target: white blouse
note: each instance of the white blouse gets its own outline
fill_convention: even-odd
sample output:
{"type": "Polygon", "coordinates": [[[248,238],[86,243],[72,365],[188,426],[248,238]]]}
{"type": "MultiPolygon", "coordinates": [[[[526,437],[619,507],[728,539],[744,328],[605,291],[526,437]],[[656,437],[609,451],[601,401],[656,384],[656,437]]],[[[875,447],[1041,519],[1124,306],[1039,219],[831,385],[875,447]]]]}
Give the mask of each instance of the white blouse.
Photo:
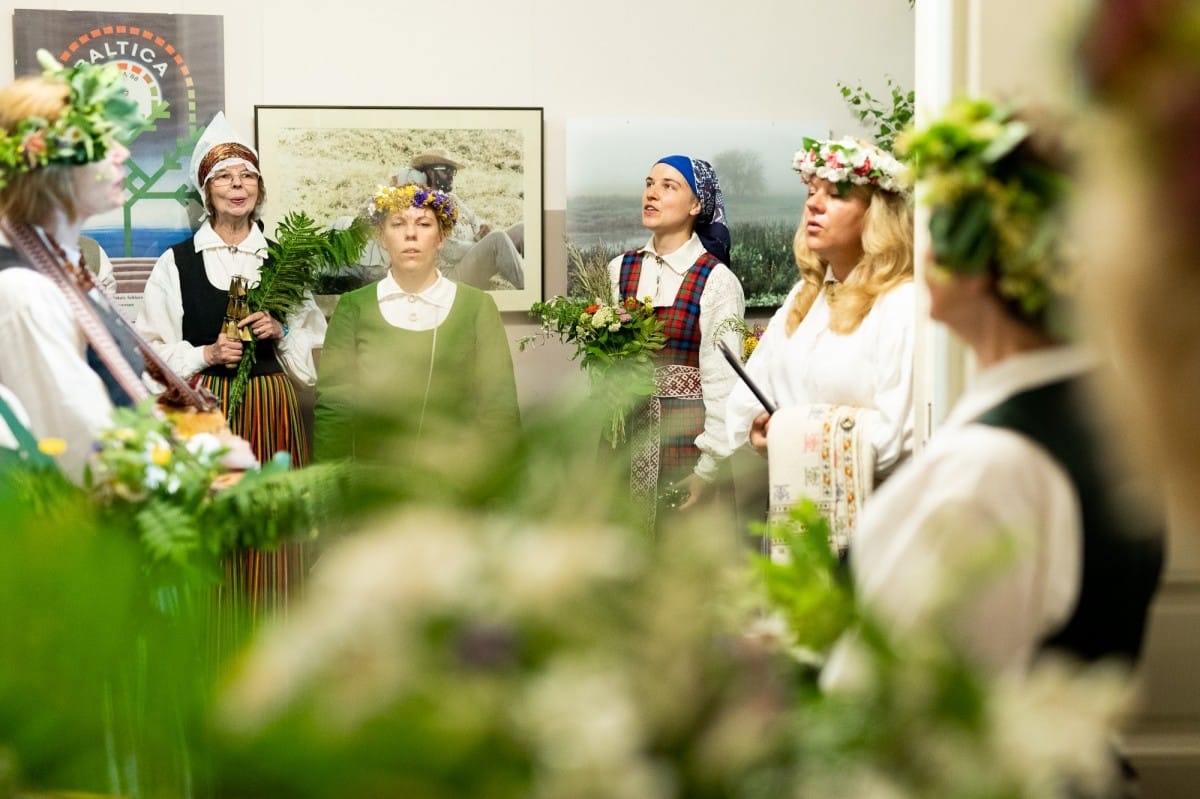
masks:
{"type": "MultiPolygon", "coordinates": [[[[710,482],[716,478],[719,461],[732,453],[726,426],[726,402],[738,377],[725,360],[717,345],[722,339],[737,352],[741,352],[740,335],[730,327],[717,338],[716,330],[730,319],[742,319],[746,309],[742,284],[726,265],[719,264],[710,272],[700,299],[700,333],[699,366],[705,414],[704,429],[694,442],[702,453],[694,470],[697,475],[710,482]]],[[[691,239],[674,252],[663,255],[655,252],[652,239],[640,250],[644,255],[637,294],[638,298],[652,297],[654,307],[668,307],[674,304],[686,274],[705,250],[697,235],[693,234],[691,239]]],[[[618,295],[622,255],[610,261],[609,272],[614,298],[618,295]]]]}
{"type": "MultiPolygon", "coordinates": [[[[894,288],[878,298],[857,329],[845,335],[829,331],[830,311],[825,291],[820,292],[802,322],[790,337],[785,334],[788,311],[803,283],[797,283],[770,322],[745,367],[750,377],[779,408],[811,404],[851,405],[873,411],[871,425],[876,475],[884,475],[912,452],[914,433],[912,396],[914,336],[916,318],[915,287],[910,281],[894,288]]],[[[765,410],[751,391],[740,380],[730,394],[728,405],[729,445],[734,448],[747,444],[753,419],[765,410]]],[[[827,273],[826,282],[832,282],[832,275],[827,273]]]]}
{"type": "Polygon", "coordinates": [[[31,269],[12,268],[0,271],[0,339],[5,343],[0,349],[0,379],[16,396],[29,418],[29,427],[35,438],[62,438],[68,449],[57,459],[63,470],[72,480],[79,482],[93,442],[100,431],[111,423],[112,406],[102,378],[89,366],[85,356],[87,341],[66,298],[49,278],[31,269]]]}
{"type": "Polygon", "coordinates": [[[390,271],[377,283],[377,297],[381,313],[386,321],[395,327],[411,331],[426,331],[439,326],[448,316],[457,293],[457,284],[438,273],[438,278],[431,286],[416,294],[407,292],[398,285],[390,271]]]}
{"type": "MultiPolygon", "coordinates": [[[[142,309],[136,321],[136,328],[173,370],[185,379],[208,367],[204,359],[204,346],[217,340],[218,331],[213,331],[212,341],[195,346],[184,340],[182,335],[183,307],[178,269],[172,249],[168,249],[159,257],[146,284],[142,309]]],[[[234,274],[248,277],[250,285],[257,284],[267,249],[267,241],[256,225],[252,225],[250,234],[234,248],[227,245],[206,220],[193,238],[196,251],[202,253],[207,278],[214,287],[226,291],[234,274]]],[[[282,321],[289,329],[283,339],[277,342],[276,349],[281,364],[288,374],[302,384],[311,386],[317,381],[312,349],[322,346],[327,325],[323,314],[310,294],[301,308],[282,321]]]]}
{"type": "MultiPolygon", "coordinates": [[[[940,621],[943,603],[952,602],[951,629],[967,652],[992,672],[1028,666],[1041,639],[1063,625],[1074,607],[1081,584],[1082,521],[1077,494],[1064,468],[1039,445],[1014,431],[974,422],[979,416],[1015,394],[1082,373],[1093,361],[1085,354],[1062,346],[1013,356],[980,373],[917,460],[894,475],[866,505],[851,559],[856,589],[865,604],[898,633],[940,621]]],[[[821,680],[830,688],[856,682],[856,646],[849,638],[837,646],[821,680]]]]}

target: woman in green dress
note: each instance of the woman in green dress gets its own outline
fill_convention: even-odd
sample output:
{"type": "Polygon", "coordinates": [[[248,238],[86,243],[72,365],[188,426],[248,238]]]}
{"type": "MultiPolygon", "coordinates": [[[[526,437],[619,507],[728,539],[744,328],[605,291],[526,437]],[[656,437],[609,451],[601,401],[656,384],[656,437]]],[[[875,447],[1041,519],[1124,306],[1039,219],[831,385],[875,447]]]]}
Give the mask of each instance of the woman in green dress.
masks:
{"type": "Polygon", "coordinates": [[[475,449],[487,449],[515,434],[519,424],[518,402],[508,338],[496,304],[487,292],[448,280],[435,268],[436,257],[457,219],[457,209],[450,195],[414,183],[378,188],[367,208],[382,250],[390,258],[389,272],[378,282],[342,295],[330,320],[319,365],[315,411],[315,456],[320,461],[351,458],[359,464],[411,467],[442,461],[469,462],[475,449]]]}

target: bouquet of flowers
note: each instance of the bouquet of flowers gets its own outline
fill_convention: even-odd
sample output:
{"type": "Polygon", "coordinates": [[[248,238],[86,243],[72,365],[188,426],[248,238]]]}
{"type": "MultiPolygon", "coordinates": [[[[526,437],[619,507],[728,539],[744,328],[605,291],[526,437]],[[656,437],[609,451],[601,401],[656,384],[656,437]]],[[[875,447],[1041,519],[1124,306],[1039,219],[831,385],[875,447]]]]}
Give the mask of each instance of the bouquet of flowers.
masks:
{"type": "Polygon", "coordinates": [[[190,433],[186,424],[177,425],[148,402],[137,407],[115,409],[112,426],[100,433],[85,471],[84,486],[102,517],[107,517],[133,527],[152,564],[170,564],[217,580],[219,559],[239,547],[271,548],[288,536],[309,531],[330,503],[338,470],[321,465],[293,471],[287,454],[260,467],[246,441],[224,429],[214,432],[202,428],[190,433]]]}
{"type": "Polygon", "coordinates": [[[630,296],[619,304],[560,296],[531,306],[530,315],[541,320],[542,333],[520,340],[519,345],[522,350],[534,341],[554,336],[577,347],[572,359],[579,359],[581,367],[587,371],[593,388],[611,408],[610,422],[605,429],[605,438],[614,446],[625,439],[625,417],[639,397],[649,396],[654,391],[654,367],[652,353],[663,348],[666,342],[663,327],[649,299],[642,301],[630,296]]]}
{"type": "Polygon", "coordinates": [[[726,332],[734,331],[740,334],[742,342],[741,354],[743,362],[747,362],[765,333],[765,326],[756,323],[752,324],[739,317],[731,317],[720,323],[715,330],[715,337],[719,338],[726,332]]]}

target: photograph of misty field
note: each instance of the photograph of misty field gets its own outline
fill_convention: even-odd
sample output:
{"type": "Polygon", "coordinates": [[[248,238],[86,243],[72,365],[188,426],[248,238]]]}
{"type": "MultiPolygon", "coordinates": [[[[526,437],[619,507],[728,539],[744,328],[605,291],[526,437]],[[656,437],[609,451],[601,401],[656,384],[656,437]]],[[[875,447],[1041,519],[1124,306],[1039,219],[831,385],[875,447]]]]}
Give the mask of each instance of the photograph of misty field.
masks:
{"type": "Polygon", "coordinates": [[[792,239],[801,215],[807,191],[791,167],[792,159],[804,136],[825,136],[828,130],[818,123],[589,118],[567,121],[567,199],[566,228],[569,247],[586,260],[608,260],[626,250],[643,246],[650,235],[641,225],[641,193],[648,170],[659,158],[676,152],[711,162],[721,185],[732,242],[729,266],[742,282],[748,308],[771,308],[779,306],[798,277],[792,254],[792,239]]]}

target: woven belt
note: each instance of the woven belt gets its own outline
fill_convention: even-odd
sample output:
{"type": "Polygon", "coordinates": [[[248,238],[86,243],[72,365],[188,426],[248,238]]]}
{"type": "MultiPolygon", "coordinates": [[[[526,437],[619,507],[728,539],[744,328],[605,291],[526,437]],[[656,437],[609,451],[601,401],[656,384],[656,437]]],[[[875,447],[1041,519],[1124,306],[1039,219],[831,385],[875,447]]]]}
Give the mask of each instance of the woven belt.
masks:
{"type": "Polygon", "coordinates": [[[636,501],[646,508],[648,530],[652,530],[655,523],[660,466],[662,399],[702,399],[700,372],[699,368],[679,365],[669,365],[655,368],[655,391],[635,416],[632,434],[630,438],[632,466],[630,480],[631,491],[636,501]]]}

